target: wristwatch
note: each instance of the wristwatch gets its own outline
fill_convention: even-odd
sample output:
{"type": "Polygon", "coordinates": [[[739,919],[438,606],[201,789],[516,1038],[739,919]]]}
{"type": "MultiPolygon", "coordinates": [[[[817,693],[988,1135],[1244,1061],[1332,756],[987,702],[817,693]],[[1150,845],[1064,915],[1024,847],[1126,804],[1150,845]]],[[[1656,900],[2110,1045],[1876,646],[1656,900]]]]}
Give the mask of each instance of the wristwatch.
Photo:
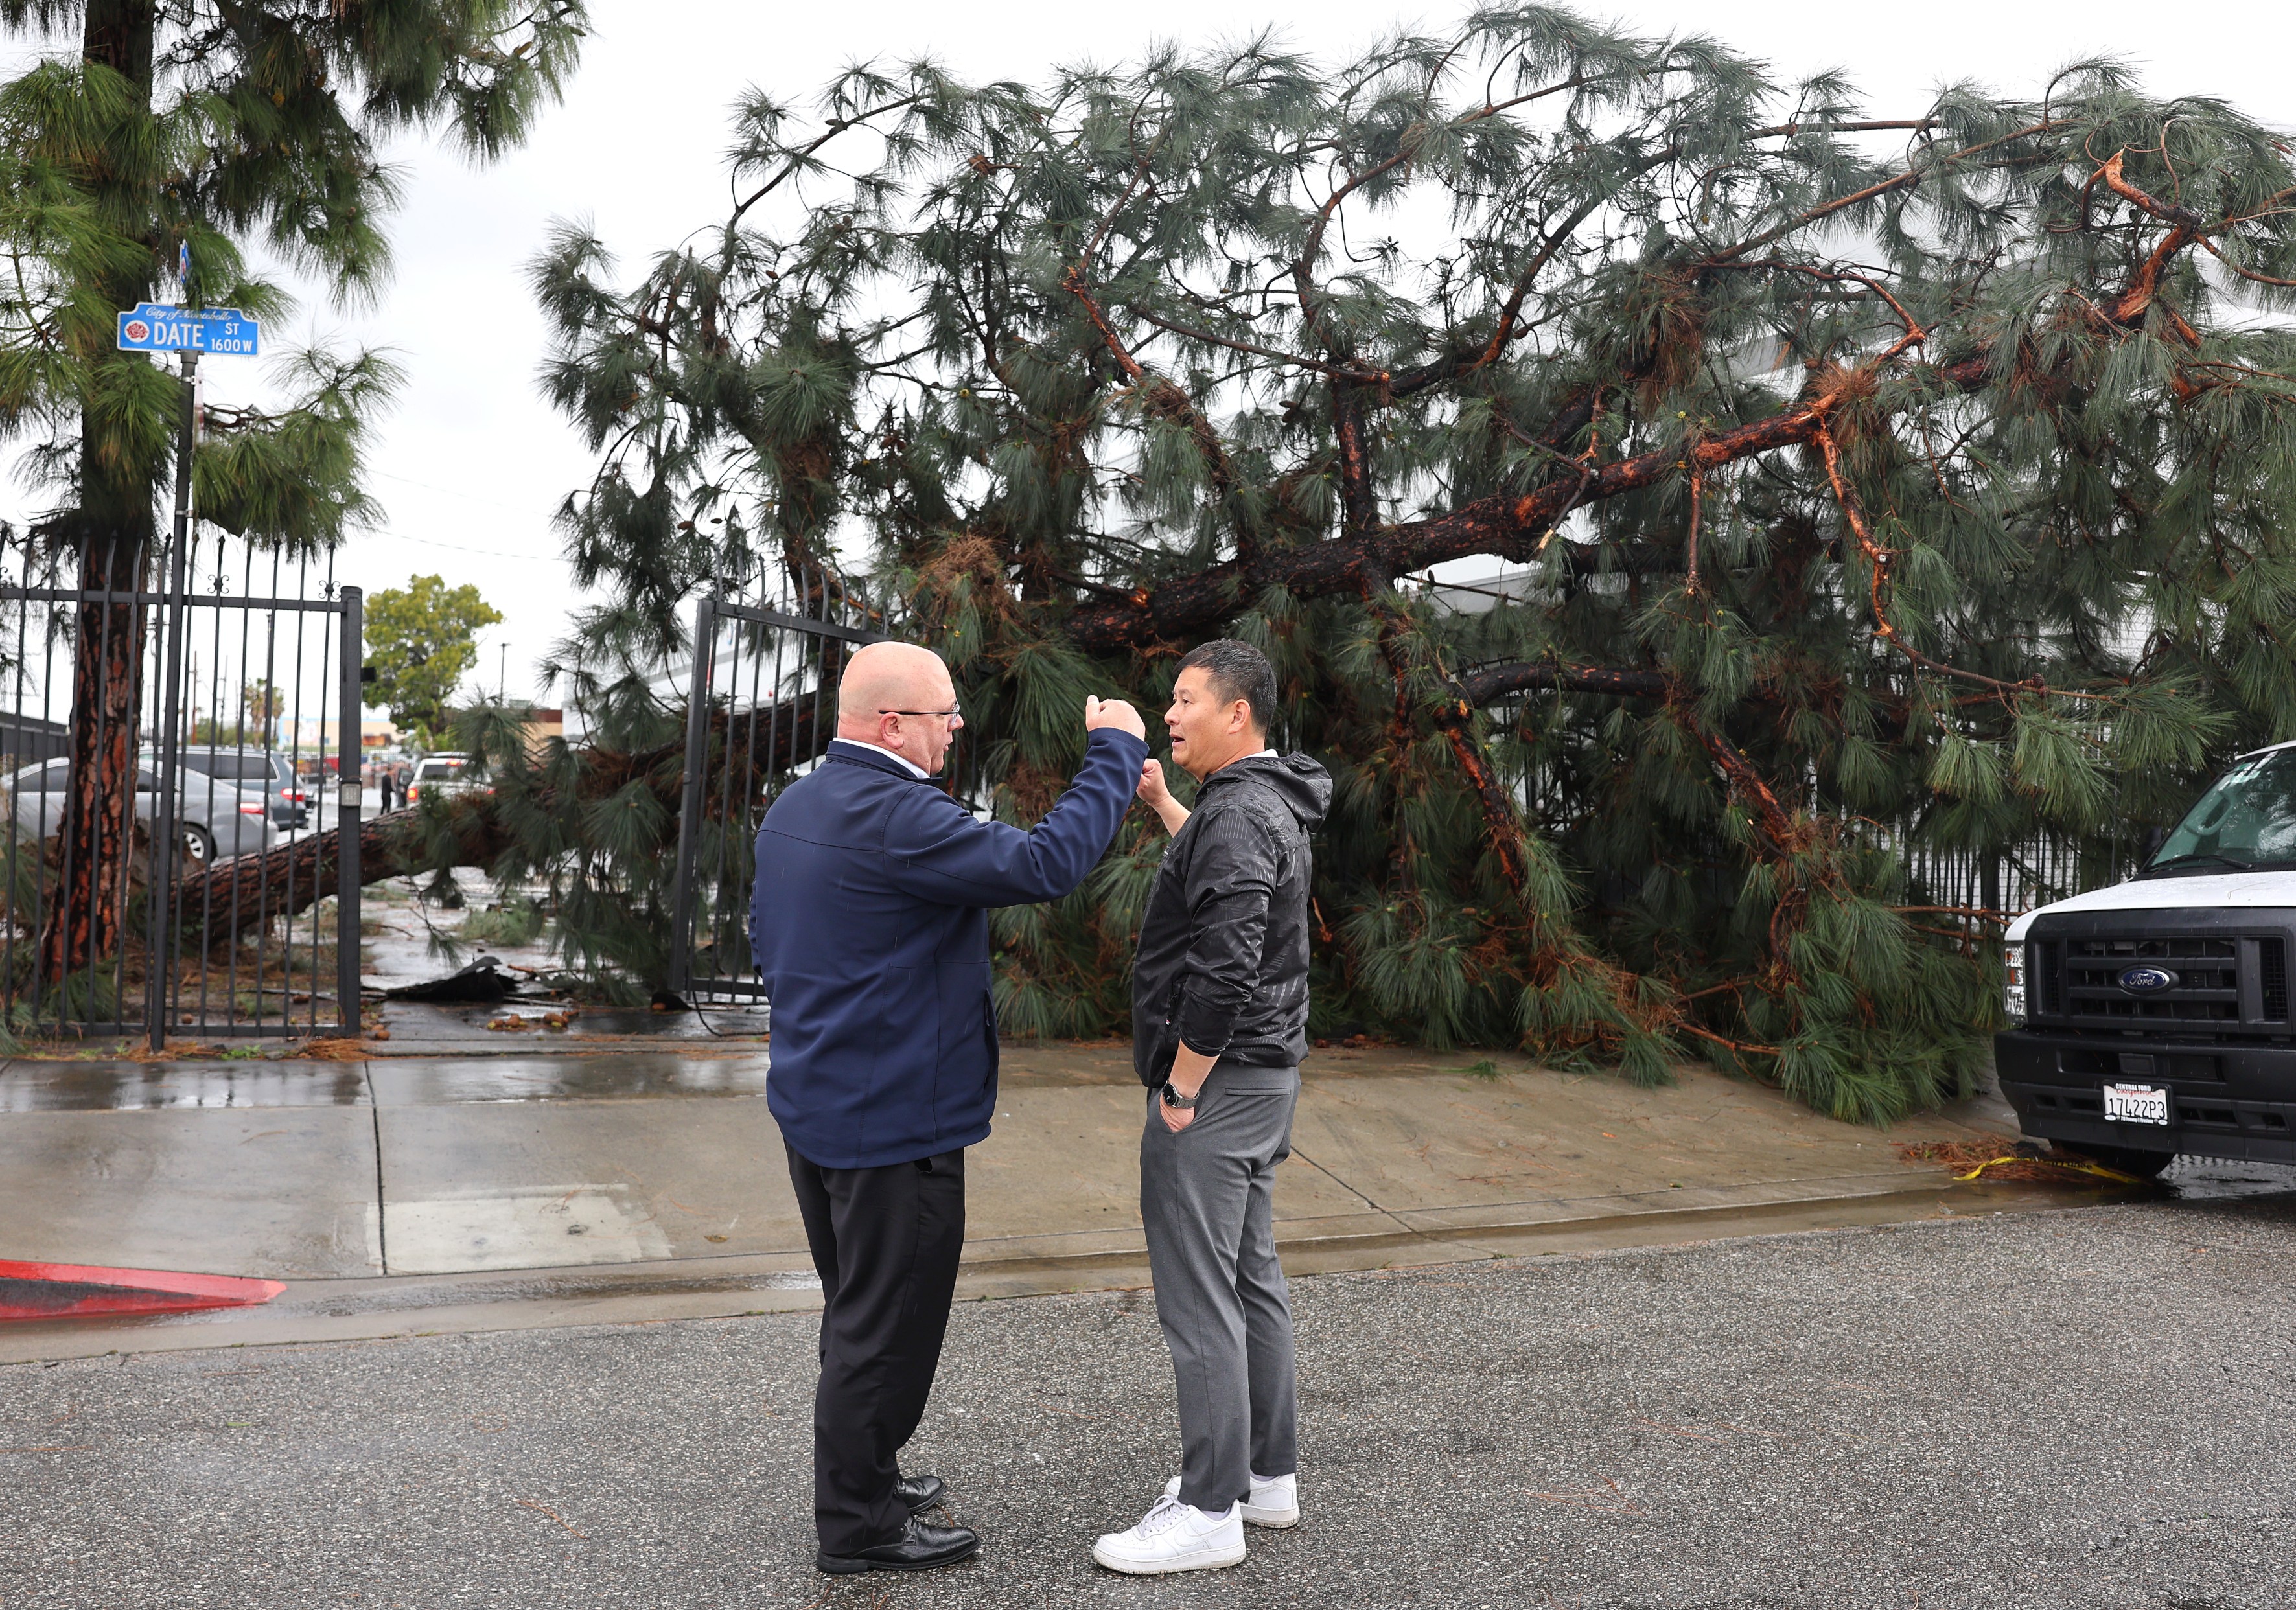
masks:
{"type": "Polygon", "coordinates": [[[1182,1096],[1168,1079],[1160,1087],[1161,1099],[1166,1106],[1179,1109],[1193,1109],[1198,1106],[1199,1096],[1182,1096]]]}

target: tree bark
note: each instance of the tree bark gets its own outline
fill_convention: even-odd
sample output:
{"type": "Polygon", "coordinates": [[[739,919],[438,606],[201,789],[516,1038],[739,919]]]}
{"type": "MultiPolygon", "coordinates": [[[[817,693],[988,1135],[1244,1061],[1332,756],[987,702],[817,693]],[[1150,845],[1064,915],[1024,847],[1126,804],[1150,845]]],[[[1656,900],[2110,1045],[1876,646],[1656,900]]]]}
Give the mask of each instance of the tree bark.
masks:
{"type": "MultiPolygon", "coordinates": [[[[292,917],[341,891],[340,855],[340,830],[309,835],[283,846],[218,862],[180,882],[176,903],[182,929],[189,936],[217,944],[256,930],[270,920],[292,917]]],[[[420,844],[412,810],[388,813],[358,824],[361,884],[371,883],[424,870],[410,852],[420,844]]]]}
{"type": "MultiPolygon", "coordinates": [[[[139,749],[140,698],[145,611],[134,604],[89,603],[80,606],[75,624],[68,789],[56,850],[57,878],[38,946],[42,982],[59,987],[70,974],[119,951],[126,908],[139,749]]],[[[80,570],[83,588],[134,593],[142,580],[144,550],[140,543],[93,540],[80,570]]]]}

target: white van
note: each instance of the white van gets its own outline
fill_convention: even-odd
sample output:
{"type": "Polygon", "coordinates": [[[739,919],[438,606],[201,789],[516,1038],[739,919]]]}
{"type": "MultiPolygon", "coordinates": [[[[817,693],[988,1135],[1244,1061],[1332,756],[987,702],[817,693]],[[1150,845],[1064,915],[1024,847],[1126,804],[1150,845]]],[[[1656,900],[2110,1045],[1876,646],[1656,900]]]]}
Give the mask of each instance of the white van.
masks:
{"type": "Polygon", "coordinates": [[[2151,1176],[2178,1154],[2296,1163],[2296,1021],[2292,1016],[2288,964],[2296,936],[2296,742],[2243,755],[2194,806],[2132,880],[2036,909],[2008,928],[2005,1006],[2012,1026],[1995,1039],[1999,1080],[2028,1136],[2054,1140],[2127,1172],[2151,1176]]]}

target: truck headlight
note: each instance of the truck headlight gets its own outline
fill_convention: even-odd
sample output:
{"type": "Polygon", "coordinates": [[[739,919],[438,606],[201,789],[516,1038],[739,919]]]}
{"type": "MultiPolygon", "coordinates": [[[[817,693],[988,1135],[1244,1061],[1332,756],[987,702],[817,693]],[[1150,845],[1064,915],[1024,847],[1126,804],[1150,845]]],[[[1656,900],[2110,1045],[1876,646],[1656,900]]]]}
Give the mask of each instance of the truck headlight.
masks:
{"type": "Polygon", "coordinates": [[[2024,971],[2025,952],[2022,944],[2010,944],[2005,946],[2003,965],[2004,993],[2003,1002],[2005,1016],[2011,1025],[2021,1025],[2026,1021],[2027,1009],[2024,971]]]}

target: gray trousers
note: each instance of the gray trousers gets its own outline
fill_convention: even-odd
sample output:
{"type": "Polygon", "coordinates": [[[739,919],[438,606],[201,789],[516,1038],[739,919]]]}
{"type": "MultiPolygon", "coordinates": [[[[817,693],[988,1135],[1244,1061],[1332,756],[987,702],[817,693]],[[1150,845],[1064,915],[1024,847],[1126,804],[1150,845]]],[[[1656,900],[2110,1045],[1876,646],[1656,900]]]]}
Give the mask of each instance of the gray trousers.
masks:
{"type": "Polygon", "coordinates": [[[1288,1156],[1291,1126],[1300,1091],[1299,1069],[1248,1067],[1222,1061],[1208,1075],[1193,1123],[1177,1134],[1166,1128],[1157,1091],[1150,1091],[1141,1158],[1142,1209],[1159,1319],[1173,1360],[1183,1444],[1181,1501],[1219,1514],[1248,1495],[1251,1474],[1271,1478],[1296,1473],[1296,1376],[1288,1292],[1272,1236],[1272,1193],[1275,1166],[1288,1156]]]}

